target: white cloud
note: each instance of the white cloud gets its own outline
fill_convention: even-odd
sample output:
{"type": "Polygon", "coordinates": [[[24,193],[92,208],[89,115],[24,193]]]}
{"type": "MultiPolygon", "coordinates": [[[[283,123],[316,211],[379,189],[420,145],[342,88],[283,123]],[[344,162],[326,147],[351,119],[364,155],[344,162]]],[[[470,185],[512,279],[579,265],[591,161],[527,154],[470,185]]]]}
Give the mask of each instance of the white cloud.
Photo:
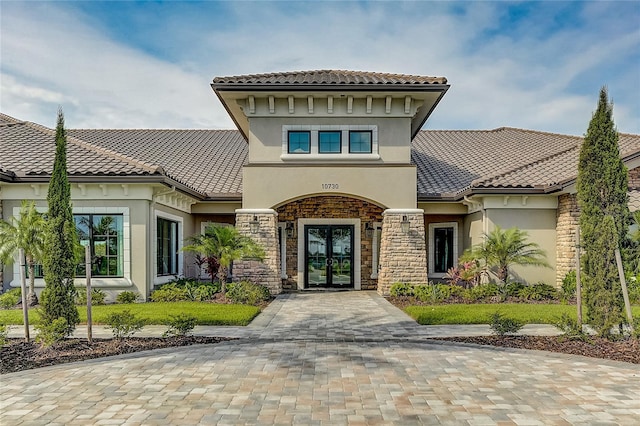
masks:
{"type": "Polygon", "coordinates": [[[176,8],[176,12],[154,27],[140,28],[153,49],[144,49],[109,39],[104,25],[95,25],[99,18],[84,16],[75,9],[56,2],[37,7],[3,6],[2,31],[2,112],[45,124],[54,120],[58,102],[64,105],[69,127],[230,127],[234,126],[208,85],[212,77],[220,75],[331,68],[447,76],[452,86],[428,123],[428,128],[490,128],[512,126],[582,135],[595,108],[600,85],[607,84],[616,103],[614,114],[620,131],[640,133],[639,66],[640,32],[614,7],[588,5],[575,20],[581,24],[552,29],[554,16],[547,19],[543,9],[508,31],[500,31],[508,20],[503,3],[472,3],[260,3],[238,2],[216,4],[225,13],[223,26],[219,17],[207,24],[207,2],[200,17],[192,4],[188,13],[176,8]],[[147,52],[162,51],[166,43],[166,57],[147,52]],[[4,91],[7,84],[18,88],[4,91]]]}

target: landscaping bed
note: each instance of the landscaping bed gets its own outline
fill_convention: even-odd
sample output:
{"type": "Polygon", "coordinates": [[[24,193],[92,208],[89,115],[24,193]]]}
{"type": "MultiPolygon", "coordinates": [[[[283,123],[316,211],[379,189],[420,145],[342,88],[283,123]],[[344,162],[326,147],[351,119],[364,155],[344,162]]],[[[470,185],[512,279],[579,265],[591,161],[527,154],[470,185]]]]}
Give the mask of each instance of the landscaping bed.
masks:
{"type": "Polygon", "coordinates": [[[9,339],[8,344],[0,348],[0,374],[2,374],[43,367],[110,356],[171,347],[188,346],[198,344],[214,344],[232,339],[228,338],[195,336],[181,336],[177,337],[157,338],[129,338],[121,340],[113,339],[94,339],[90,345],[86,339],[65,339],[51,347],[45,348],[34,342],[27,343],[22,339],[9,339]]]}

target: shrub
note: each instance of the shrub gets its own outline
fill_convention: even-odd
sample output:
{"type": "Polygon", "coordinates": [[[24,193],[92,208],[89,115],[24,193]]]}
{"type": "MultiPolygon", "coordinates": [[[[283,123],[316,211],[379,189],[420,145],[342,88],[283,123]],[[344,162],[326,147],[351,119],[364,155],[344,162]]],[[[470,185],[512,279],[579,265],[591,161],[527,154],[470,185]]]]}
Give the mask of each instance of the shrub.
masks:
{"type": "Polygon", "coordinates": [[[557,318],[553,325],[561,331],[567,337],[583,339],[587,336],[586,335],[578,324],[577,319],[567,313],[563,313],[559,318],[557,318]]]}
{"type": "Polygon", "coordinates": [[[2,323],[0,323],[0,347],[1,347],[7,344],[8,340],[8,328],[9,328],[6,324],[2,323]]]}
{"type": "Polygon", "coordinates": [[[144,321],[128,310],[122,310],[124,311],[110,313],[105,320],[106,327],[112,330],[114,338],[121,339],[131,336],[142,329],[144,325],[144,321]]]}
{"type": "Polygon", "coordinates": [[[416,298],[423,302],[441,303],[447,300],[451,297],[452,291],[453,286],[448,285],[444,284],[427,284],[425,285],[418,285],[414,287],[414,293],[416,298]]]}
{"type": "MultiPolygon", "coordinates": [[[[91,299],[92,305],[105,305],[106,294],[103,290],[96,288],[91,288],[91,299]]],[[[87,305],[87,299],[86,288],[82,287],[76,288],[77,293],[75,299],[76,305],[87,305]]]]}
{"type": "Polygon", "coordinates": [[[544,283],[537,283],[532,285],[526,286],[519,291],[519,296],[526,300],[537,300],[535,301],[556,299],[558,294],[556,289],[553,287],[544,283]]]}
{"type": "Polygon", "coordinates": [[[40,343],[44,347],[49,347],[63,340],[69,333],[69,326],[66,319],[64,317],[60,317],[49,323],[41,320],[40,323],[34,326],[38,333],[36,337],[36,342],[40,343]]]}
{"type": "Polygon", "coordinates": [[[0,296],[0,307],[4,309],[10,309],[16,306],[20,302],[21,298],[21,288],[16,288],[7,291],[0,296]]]}
{"type": "Polygon", "coordinates": [[[495,296],[498,295],[498,288],[496,284],[492,283],[488,283],[479,285],[467,290],[463,294],[463,296],[466,301],[473,302],[483,301],[495,296]]]}
{"type": "Polygon", "coordinates": [[[490,327],[493,333],[502,336],[508,334],[515,334],[522,328],[524,324],[519,321],[505,316],[498,312],[491,315],[490,322],[490,327]]]}
{"type": "Polygon", "coordinates": [[[184,301],[189,300],[188,293],[184,288],[180,288],[176,283],[171,283],[163,285],[158,289],[153,291],[150,297],[152,301],[157,302],[167,302],[184,301]]]}
{"type": "Polygon", "coordinates": [[[171,315],[167,322],[168,328],[163,334],[163,336],[185,336],[190,333],[195,327],[197,321],[197,317],[184,313],[176,315],[171,315]]]}
{"type": "Polygon", "coordinates": [[[563,303],[567,303],[571,299],[576,296],[577,283],[576,272],[575,270],[570,270],[565,276],[562,281],[562,285],[559,294],[560,299],[563,303]]]}
{"type": "Polygon", "coordinates": [[[214,299],[216,293],[220,290],[220,285],[204,284],[199,286],[195,289],[194,296],[196,301],[206,301],[214,299]]]}
{"type": "Polygon", "coordinates": [[[414,285],[409,283],[394,283],[390,289],[390,295],[394,297],[409,297],[414,296],[414,285]]]}
{"type": "Polygon", "coordinates": [[[227,286],[227,291],[226,296],[234,303],[255,305],[261,302],[268,301],[271,297],[270,292],[266,287],[246,281],[241,281],[236,283],[232,283],[227,286]]]}
{"type": "Polygon", "coordinates": [[[116,298],[116,303],[122,304],[126,304],[135,303],[139,297],[139,293],[132,291],[124,291],[120,293],[119,293],[116,298]]]}

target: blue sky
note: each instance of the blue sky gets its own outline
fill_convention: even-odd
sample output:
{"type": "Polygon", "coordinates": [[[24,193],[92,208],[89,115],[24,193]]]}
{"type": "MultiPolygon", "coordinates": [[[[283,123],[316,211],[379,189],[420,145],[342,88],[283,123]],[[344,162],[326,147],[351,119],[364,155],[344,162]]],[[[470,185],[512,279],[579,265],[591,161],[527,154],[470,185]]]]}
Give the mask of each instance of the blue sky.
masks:
{"type": "Polygon", "coordinates": [[[54,127],[58,104],[64,108],[68,128],[234,128],[231,121],[208,85],[215,76],[313,69],[345,69],[448,77],[451,88],[424,127],[432,129],[489,129],[508,126],[579,135],[584,134],[597,102],[599,88],[605,84],[614,103],[614,118],[620,132],[640,133],[640,1],[603,2],[382,2],[282,2],[132,2],[122,1],[100,2],[16,2],[0,1],[0,111],[11,116],[54,127]]]}

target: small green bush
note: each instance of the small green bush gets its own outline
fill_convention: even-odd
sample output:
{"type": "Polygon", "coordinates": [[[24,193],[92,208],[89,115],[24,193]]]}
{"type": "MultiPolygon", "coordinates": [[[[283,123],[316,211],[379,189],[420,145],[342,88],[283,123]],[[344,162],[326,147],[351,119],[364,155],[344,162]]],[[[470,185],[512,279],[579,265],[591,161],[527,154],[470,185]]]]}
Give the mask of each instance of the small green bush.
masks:
{"type": "Polygon", "coordinates": [[[106,327],[112,330],[114,338],[121,339],[131,336],[142,329],[144,325],[144,320],[139,318],[128,310],[124,310],[119,312],[114,312],[108,315],[106,319],[105,318],[106,327]]]}
{"type": "Polygon", "coordinates": [[[577,283],[576,272],[575,270],[570,270],[565,276],[562,281],[562,285],[559,294],[560,299],[563,303],[567,303],[571,299],[576,296],[577,283]]]}
{"type": "Polygon", "coordinates": [[[423,302],[439,303],[443,302],[447,300],[451,297],[452,293],[453,286],[445,284],[428,284],[424,285],[418,285],[414,287],[414,291],[415,297],[419,300],[423,302]]]}
{"type": "Polygon", "coordinates": [[[187,290],[181,288],[175,283],[171,283],[162,285],[159,289],[155,290],[151,293],[150,297],[153,302],[168,302],[185,301],[189,300],[189,296],[187,290]]]}
{"type": "Polygon", "coordinates": [[[558,329],[566,336],[572,338],[584,339],[587,336],[582,329],[578,324],[577,318],[572,317],[574,316],[564,313],[557,318],[553,324],[558,329]]]}
{"type": "Polygon", "coordinates": [[[271,297],[269,290],[264,286],[252,283],[248,281],[241,281],[236,283],[231,283],[227,285],[226,297],[230,299],[233,303],[253,305],[269,300],[271,297]]]}
{"type": "Polygon", "coordinates": [[[69,327],[67,321],[64,317],[60,317],[49,324],[46,324],[42,321],[34,326],[38,333],[36,337],[36,342],[40,343],[44,347],[49,347],[63,340],[68,334],[69,327]]]}
{"type": "Polygon", "coordinates": [[[409,297],[414,296],[414,285],[409,283],[394,283],[390,289],[390,295],[394,297],[409,297]]]}
{"type": "MultiPolygon", "coordinates": [[[[106,294],[103,290],[96,288],[91,288],[91,299],[92,305],[105,305],[106,294]]],[[[76,294],[75,301],[77,305],[87,305],[87,296],[85,287],[76,287],[76,294]]]]}
{"type": "Polygon", "coordinates": [[[0,323],[0,347],[1,347],[7,344],[8,340],[8,327],[5,323],[0,323]]]}
{"type": "Polygon", "coordinates": [[[4,309],[9,309],[13,308],[20,302],[21,298],[21,288],[15,288],[7,291],[0,296],[0,307],[4,309]]]}
{"type": "Polygon", "coordinates": [[[526,286],[520,290],[519,295],[522,298],[526,300],[534,300],[536,301],[557,299],[558,294],[557,290],[553,287],[544,283],[537,283],[532,285],[526,286]]]}
{"type": "Polygon", "coordinates": [[[524,324],[519,321],[505,316],[498,312],[496,312],[491,315],[490,320],[490,327],[493,333],[502,336],[508,334],[515,334],[522,328],[524,324]]]}
{"type": "Polygon", "coordinates": [[[199,285],[195,290],[194,295],[196,301],[208,301],[214,299],[216,293],[220,290],[220,286],[208,285],[199,285]]]}
{"type": "Polygon", "coordinates": [[[498,295],[498,288],[496,284],[492,283],[478,285],[467,290],[463,293],[463,297],[466,301],[473,302],[477,302],[486,300],[498,295]]]}
{"type": "Polygon", "coordinates": [[[119,293],[116,298],[116,303],[121,304],[129,304],[134,303],[138,300],[139,296],[139,293],[132,291],[124,291],[120,293],[119,293]]]}
{"type": "Polygon", "coordinates": [[[184,313],[176,315],[171,315],[167,322],[168,328],[163,334],[164,337],[171,336],[185,336],[191,333],[195,327],[197,321],[197,317],[184,313]]]}

